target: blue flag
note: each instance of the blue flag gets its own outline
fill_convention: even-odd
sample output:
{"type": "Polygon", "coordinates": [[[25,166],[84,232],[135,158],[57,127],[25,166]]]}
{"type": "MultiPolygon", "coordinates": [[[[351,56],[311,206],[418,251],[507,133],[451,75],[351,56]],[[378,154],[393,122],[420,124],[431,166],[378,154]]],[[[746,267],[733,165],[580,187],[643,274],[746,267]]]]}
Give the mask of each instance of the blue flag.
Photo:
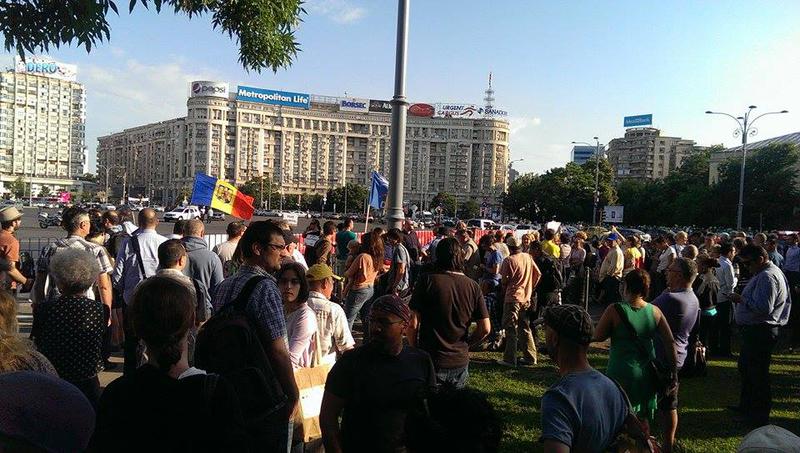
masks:
{"type": "Polygon", "coordinates": [[[389,186],[388,180],[375,171],[372,171],[371,186],[369,201],[370,206],[375,209],[382,209],[385,199],[388,194],[389,186]]]}

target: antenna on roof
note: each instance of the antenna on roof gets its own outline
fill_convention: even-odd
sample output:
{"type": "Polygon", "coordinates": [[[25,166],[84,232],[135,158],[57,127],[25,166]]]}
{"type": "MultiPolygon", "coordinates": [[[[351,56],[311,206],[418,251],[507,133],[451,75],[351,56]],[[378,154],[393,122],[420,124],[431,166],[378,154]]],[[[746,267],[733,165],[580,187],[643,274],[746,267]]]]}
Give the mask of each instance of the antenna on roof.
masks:
{"type": "MultiPolygon", "coordinates": [[[[484,112],[490,112],[494,109],[493,101],[495,101],[494,94],[495,92],[492,87],[492,72],[489,72],[488,79],[488,87],[485,91],[485,95],[484,99],[485,103],[484,112]]],[[[486,113],[485,116],[490,117],[490,114],[486,113]]]]}

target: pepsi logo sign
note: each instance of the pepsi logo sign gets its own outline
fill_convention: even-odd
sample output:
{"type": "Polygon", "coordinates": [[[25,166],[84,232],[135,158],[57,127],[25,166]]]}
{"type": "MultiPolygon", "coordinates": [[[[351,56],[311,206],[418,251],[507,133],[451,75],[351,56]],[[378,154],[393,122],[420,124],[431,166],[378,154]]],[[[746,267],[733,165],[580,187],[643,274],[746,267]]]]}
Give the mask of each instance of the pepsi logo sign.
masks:
{"type": "Polygon", "coordinates": [[[419,103],[411,105],[408,109],[408,113],[414,116],[425,117],[429,117],[433,116],[435,112],[435,108],[432,105],[419,103]]]}

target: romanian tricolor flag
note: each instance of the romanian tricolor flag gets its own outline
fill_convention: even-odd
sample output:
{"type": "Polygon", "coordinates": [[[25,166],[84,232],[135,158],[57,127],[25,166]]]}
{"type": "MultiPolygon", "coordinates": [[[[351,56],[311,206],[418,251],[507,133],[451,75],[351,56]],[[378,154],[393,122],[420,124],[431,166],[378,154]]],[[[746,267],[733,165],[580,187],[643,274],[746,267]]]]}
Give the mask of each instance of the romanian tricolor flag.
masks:
{"type": "Polygon", "coordinates": [[[209,206],[212,208],[245,220],[252,218],[254,211],[253,198],[240,192],[236,187],[227,182],[201,173],[197,173],[195,179],[191,200],[191,204],[201,206],[209,206]]]}

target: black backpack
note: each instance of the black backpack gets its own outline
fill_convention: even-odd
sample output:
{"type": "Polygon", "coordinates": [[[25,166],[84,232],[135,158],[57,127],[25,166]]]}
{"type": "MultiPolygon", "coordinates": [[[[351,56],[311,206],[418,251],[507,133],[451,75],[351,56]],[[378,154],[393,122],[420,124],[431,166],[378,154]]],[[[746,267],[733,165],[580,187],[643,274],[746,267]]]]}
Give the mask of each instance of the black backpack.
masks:
{"type": "Polygon", "coordinates": [[[235,300],[218,310],[201,328],[196,339],[195,356],[195,366],[206,371],[219,374],[231,382],[238,395],[247,431],[254,446],[264,445],[269,436],[269,417],[285,405],[287,399],[276,377],[257,332],[257,328],[246,313],[245,308],[254,288],[266,277],[256,276],[249,279],[235,300]]]}

